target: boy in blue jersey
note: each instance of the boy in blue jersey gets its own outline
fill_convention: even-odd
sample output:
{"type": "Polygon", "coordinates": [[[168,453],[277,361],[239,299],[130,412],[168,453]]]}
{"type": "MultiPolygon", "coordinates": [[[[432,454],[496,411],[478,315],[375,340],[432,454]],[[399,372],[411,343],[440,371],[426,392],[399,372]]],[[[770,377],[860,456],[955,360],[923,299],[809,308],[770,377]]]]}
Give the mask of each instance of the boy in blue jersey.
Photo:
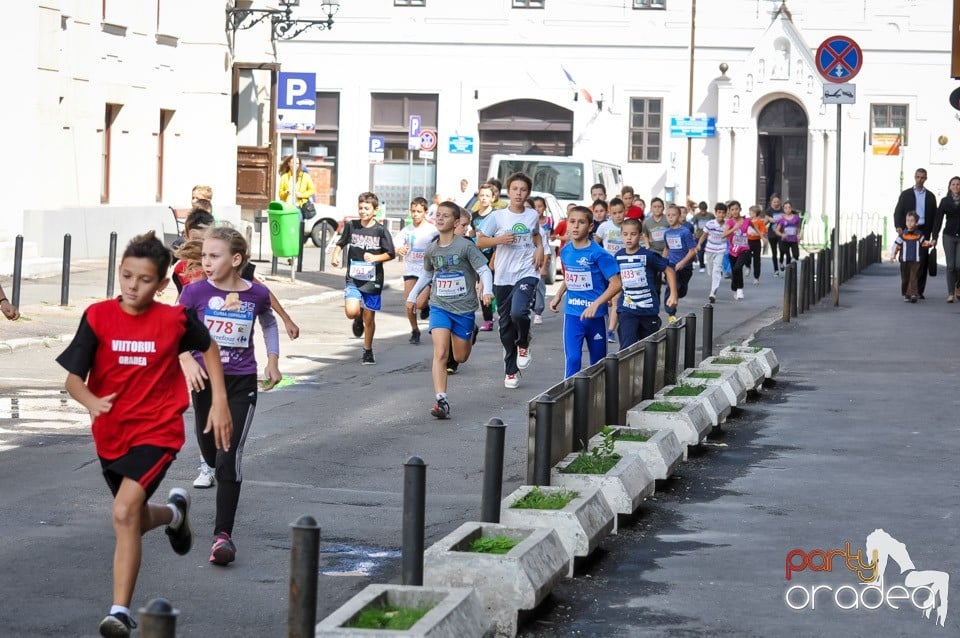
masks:
{"type": "MultiPolygon", "coordinates": [[[[693,263],[697,256],[698,247],[691,231],[685,224],[678,206],[671,204],[668,208],[666,214],[669,227],[664,233],[665,249],[665,256],[675,271],[677,283],[676,288],[676,299],[683,298],[687,295],[688,284],[693,274],[693,263]]],[[[672,306],[666,305],[669,323],[676,323],[677,305],[672,306]]],[[[668,287],[667,292],[668,296],[674,292],[674,287],[668,287]]]]}
{"type": "Polygon", "coordinates": [[[666,279],[671,292],[665,303],[668,309],[677,305],[677,281],[675,271],[666,258],[641,246],[641,223],[635,219],[625,219],[621,226],[621,231],[624,247],[615,256],[619,268],[623,291],[618,303],[618,331],[621,350],[656,332],[661,326],[659,315],[659,298],[655,289],[656,273],[663,273],[666,279]]]}
{"type": "Polygon", "coordinates": [[[583,341],[587,342],[591,366],[606,356],[606,325],[607,305],[621,290],[619,271],[615,259],[603,248],[591,239],[590,234],[594,219],[589,207],[576,206],[567,215],[567,229],[571,241],[561,250],[560,255],[564,270],[564,279],[550,304],[550,308],[555,313],[559,311],[559,304],[565,293],[567,297],[564,307],[564,330],[565,378],[573,376],[581,369],[583,341]]]}

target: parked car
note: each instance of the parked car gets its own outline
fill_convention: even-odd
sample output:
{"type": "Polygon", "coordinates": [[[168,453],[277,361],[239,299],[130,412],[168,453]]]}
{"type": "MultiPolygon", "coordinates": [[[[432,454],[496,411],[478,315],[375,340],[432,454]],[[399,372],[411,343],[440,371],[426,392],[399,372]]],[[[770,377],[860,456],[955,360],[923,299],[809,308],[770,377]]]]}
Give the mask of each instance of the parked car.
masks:
{"type": "MultiPolygon", "coordinates": [[[[566,219],[566,209],[553,194],[539,191],[532,191],[529,197],[542,197],[545,201],[548,214],[551,216],[553,228],[555,228],[561,221],[566,219]]],[[[546,283],[551,284],[555,283],[556,275],[560,270],[559,252],[560,244],[560,240],[551,240],[550,244],[552,248],[551,253],[548,257],[550,261],[545,279],[546,283]]],[[[471,211],[477,200],[477,195],[475,192],[473,196],[467,203],[465,208],[471,211]]],[[[506,190],[501,190],[501,199],[505,200],[507,197],[506,190]]]]}
{"type": "Polygon", "coordinates": [[[348,216],[342,212],[337,207],[319,203],[314,205],[317,211],[317,215],[312,219],[305,221],[304,229],[305,237],[309,237],[315,246],[321,247],[323,230],[325,225],[327,228],[327,242],[329,243],[336,234],[340,225],[344,218],[348,216]]]}

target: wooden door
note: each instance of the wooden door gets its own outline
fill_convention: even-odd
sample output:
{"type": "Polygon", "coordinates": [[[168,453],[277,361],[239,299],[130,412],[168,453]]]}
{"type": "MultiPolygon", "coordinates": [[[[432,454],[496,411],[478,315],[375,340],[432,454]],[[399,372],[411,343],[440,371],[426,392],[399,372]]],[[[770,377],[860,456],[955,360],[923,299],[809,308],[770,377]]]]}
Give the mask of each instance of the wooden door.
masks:
{"type": "Polygon", "coordinates": [[[237,129],[237,182],[236,201],[243,209],[264,210],[274,197],[277,171],[275,152],[276,92],[279,68],[279,64],[271,63],[250,64],[246,63],[235,63],[233,67],[232,94],[232,119],[237,129]]]}

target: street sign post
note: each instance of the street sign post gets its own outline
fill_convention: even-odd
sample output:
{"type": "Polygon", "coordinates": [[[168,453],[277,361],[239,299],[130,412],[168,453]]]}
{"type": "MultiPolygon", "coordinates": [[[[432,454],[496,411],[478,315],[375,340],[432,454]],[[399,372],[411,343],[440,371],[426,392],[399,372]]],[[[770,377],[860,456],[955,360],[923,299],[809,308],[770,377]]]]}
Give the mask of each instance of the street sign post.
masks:
{"type": "Polygon", "coordinates": [[[818,71],[825,80],[839,86],[824,86],[823,104],[836,104],[837,112],[836,169],[835,217],[833,252],[833,299],[835,307],[839,305],[840,250],[839,250],[841,163],[842,124],[841,113],[842,104],[855,102],[856,93],[853,85],[848,84],[861,70],[863,62],[863,53],[858,44],[848,36],[837,35],[826,38],[818,47],[815,57],[815,63],[818,71]]]}
{"type": "Polygon", "coordinates": [[[383,163],[385,154],[385,138],[380,136],[370,136],[368,148],[368,162],[378,164],[383,163]]]}
{"type": "Polygon", "coordinates": [[[408,129],[408,202],[412,200],[413,180],[413,173],[412,167],[414,151],[420,150],[421,116],[412,114],[409,116],[408,129]]]}

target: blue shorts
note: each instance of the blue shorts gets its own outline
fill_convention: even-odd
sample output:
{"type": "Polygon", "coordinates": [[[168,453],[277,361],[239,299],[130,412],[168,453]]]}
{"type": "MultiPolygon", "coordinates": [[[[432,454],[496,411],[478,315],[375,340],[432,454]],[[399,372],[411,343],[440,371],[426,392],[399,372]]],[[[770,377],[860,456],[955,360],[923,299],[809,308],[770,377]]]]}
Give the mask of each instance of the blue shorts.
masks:
{"type": "Polygon", "coordinates": [[[379,311],[382,306],[382,298],[380,294],[374,294],[361,292],[356,286],[348,284],[344,289],[344,299],[356,299],[361,300],[363,307],[371,311],[379,311]]]}
{"type": "Polygon", "coordinates": [[[452,313],[432,304],[431,303],[430,310],[428,333],[436,328],[449,330],[456,337],[466,341],[472,340],[475,323],[475,318],[474,313],[460,314],[452,313]]]}

